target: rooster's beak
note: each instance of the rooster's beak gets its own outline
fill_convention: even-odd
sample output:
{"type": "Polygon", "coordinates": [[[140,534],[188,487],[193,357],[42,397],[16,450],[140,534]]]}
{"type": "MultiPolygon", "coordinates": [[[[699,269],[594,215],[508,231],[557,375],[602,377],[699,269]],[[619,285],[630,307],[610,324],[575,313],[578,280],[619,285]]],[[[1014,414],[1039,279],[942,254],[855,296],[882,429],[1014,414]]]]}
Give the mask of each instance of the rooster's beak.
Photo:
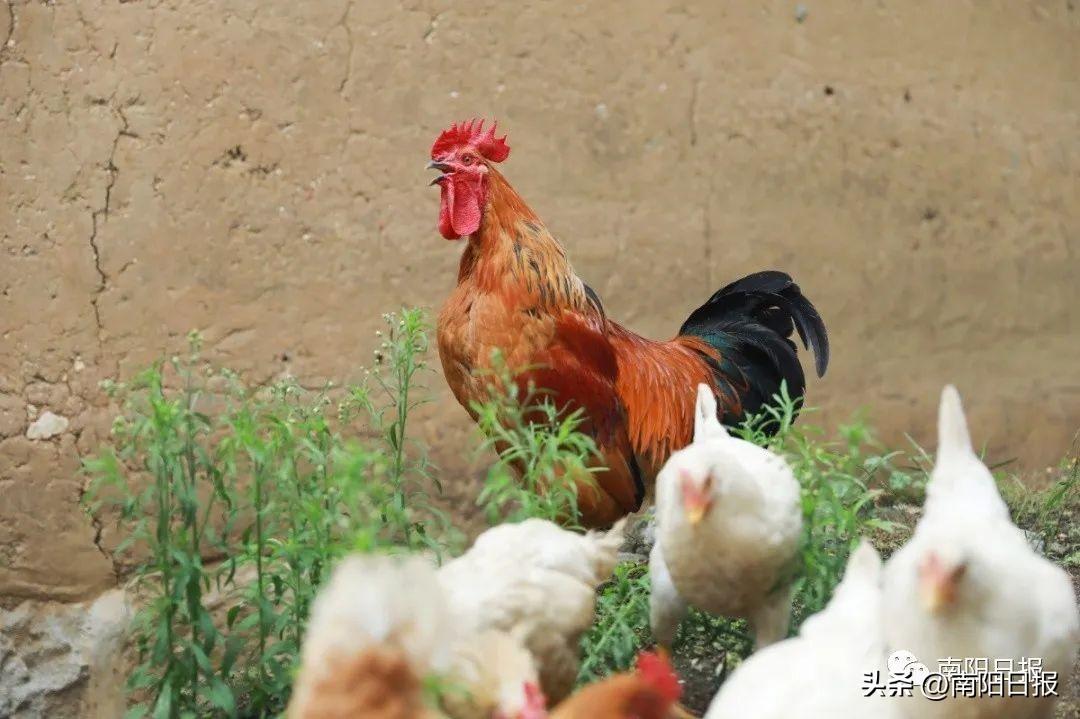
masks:
{"type": "MultiPolygon", "coordinates": [[[[444,173],[448,173],[453,169],[449,164],[436,161],[432,161],[427,164],[426,169],[434,169],[444,173]]],[[[445,174],[441,174],[432,180],[429,184],[429,186],[439,184],[446,176],[445,174]]]]}

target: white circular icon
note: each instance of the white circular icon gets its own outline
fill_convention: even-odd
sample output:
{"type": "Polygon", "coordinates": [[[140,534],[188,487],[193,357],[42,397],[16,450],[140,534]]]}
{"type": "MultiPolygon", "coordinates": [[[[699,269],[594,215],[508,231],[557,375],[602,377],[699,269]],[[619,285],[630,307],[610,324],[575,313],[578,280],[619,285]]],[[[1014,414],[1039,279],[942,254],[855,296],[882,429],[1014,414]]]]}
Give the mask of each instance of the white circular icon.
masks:
{"type": "Polygon", "coordinates": [[[925,664],[921,663],[913,653],[907,650],[896,650],[889,657],[887,661],[887,667],[891,675],[911,680],[915,686],[921,686],[924,679],[931,673],[925,664]]]}

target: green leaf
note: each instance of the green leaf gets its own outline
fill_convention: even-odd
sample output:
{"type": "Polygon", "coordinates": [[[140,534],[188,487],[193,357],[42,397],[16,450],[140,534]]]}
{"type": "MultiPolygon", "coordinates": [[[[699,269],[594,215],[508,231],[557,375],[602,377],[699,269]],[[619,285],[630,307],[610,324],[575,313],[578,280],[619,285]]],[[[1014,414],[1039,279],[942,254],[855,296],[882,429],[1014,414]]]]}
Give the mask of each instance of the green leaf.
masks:
{"type": "Polygon", "coordinates": [[[199,645],[191,644],[190,649],[199,667],[203,672],[210,673],[214,671],[209,658],[199,645]]]}
{"type": "Polygon", "coordinates": [[[232,690],[219,678],[213,677],[207,693],[207,697],[212,705],[221,710],[231,717],[235,717],[237,712],[236,705],[232,690]]]}
{"type": "Polygon", "coordinates": [[[226,627],[231,629],[235,623],[236,619],[242,610],[243,606],[238,604],[229,608],[226,615],[226,627]]]}
{"type": "Polygon", "coordinates": [[[166,682],[159,695],[153,709],[153,715],[154,719],[170,719],[173,708],[173,696],[171,683],[166,682]]]}

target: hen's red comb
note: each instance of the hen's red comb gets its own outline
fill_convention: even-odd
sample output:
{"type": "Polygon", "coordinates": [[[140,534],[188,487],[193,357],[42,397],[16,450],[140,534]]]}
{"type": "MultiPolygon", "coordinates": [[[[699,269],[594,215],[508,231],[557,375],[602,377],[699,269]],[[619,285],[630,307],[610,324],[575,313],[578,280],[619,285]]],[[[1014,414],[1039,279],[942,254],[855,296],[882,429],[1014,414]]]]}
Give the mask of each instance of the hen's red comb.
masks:
{"type": "Polygon", "coordinates": [[[524,692],[527,705],[532,708],[537,709],[543,709],[546,705],[546,698],[539,686],[533,682],[525,682],[524,687],[524,692]]]}
{"type": "Polygon", "coordinates": [[[457,147],[468,145],[475,147],[483,157],[493,162],[502,162],[508,157],[510,150],[505,141],[507,137],[495,138],[496,121],[487,131],[483,130],[484,120],[475,118],[462,123],[455,123],[449,128],[441,133],[432,146],[431,154],[432,160],[438,160],[457,147]]]}
{"type": "Polygon", "coordinates": [[[665,698],[674,703],[680,699],[683,689],[665,653],[661,651],[656,653],[650,652],[643,652],[639,654],[637,661],[637,671],[641,678],[658,691],[665,698]]]}

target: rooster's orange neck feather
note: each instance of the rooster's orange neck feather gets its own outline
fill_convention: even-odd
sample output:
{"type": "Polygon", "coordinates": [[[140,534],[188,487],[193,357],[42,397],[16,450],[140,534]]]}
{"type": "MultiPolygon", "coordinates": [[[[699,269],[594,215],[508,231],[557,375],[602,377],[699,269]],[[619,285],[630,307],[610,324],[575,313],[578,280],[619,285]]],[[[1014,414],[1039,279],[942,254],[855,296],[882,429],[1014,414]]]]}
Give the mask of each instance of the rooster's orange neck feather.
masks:
{"type": "Polygon", "coordinates": [[[587,304],[583,286],[570,265],[563,247],[548,231],[536,214],[498,171],[489,165],[487,199],[479,229],[469,239],[459,268],[459,283],[472,283],[481,291],[501,294],[509,300],[543,309],[558,306],[577,308],[587,304]]]}

